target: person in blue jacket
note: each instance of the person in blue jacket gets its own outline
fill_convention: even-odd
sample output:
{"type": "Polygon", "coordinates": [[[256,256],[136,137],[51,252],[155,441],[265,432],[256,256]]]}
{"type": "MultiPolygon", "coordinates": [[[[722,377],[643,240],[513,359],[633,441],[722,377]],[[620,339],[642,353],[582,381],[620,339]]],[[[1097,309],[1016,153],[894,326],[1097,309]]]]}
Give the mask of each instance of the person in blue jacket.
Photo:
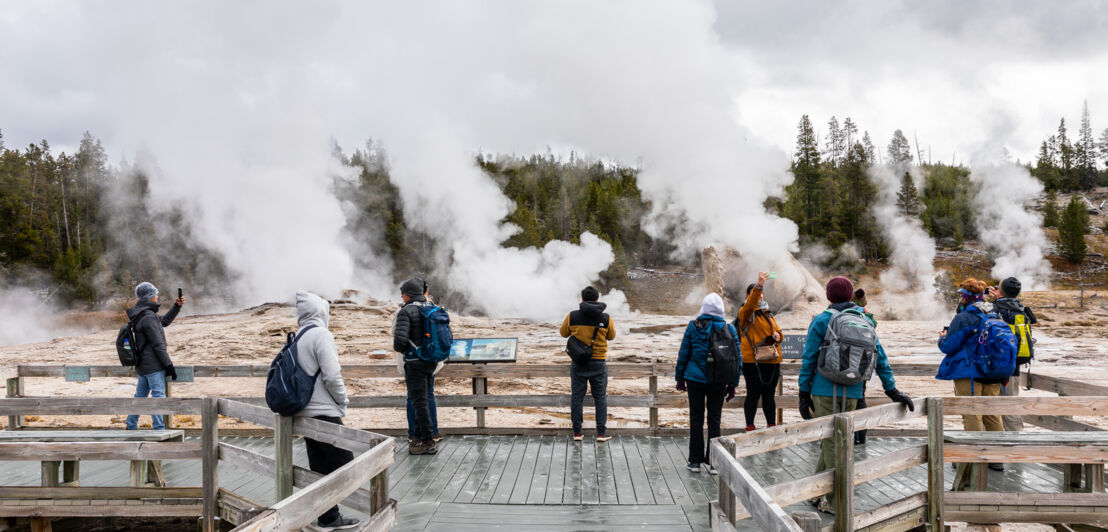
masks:
{"type": "MultiPolygon", "coordinates": [[[[984,282],[971,278],[961,283],[959,293],[962,297],[962,309],[955,317],[947,329],[939,338],[938,347],[945,355],[936,374],[936,380],[954,380],[955,395],[999,396],[1002,392],[1002,386],[1007,384],[1009,378],[997,379],[980,378],[974,367],[972,357],[976,347],[981,323],[992,309],[984,299],[989,290],[984,282]]],[[[965,431],[1004,431],[1001,416],[992,415],[963,415],[963,423],[965,431]]],[[[1001,464],[991,464],[990,467],[996,470],[1002,470],[1001,464]]]]}
{"type": "MultiPolygon", "coordinates": [[[[851,386],[835,385],[817,372],[819,352],[833,313],[825,310],[814,317],[809,326],[798,379],[800,415],[805,419],[830,415],[834,413],[854,410],[863,393],[863,382],[851,386]]],[[[914,411],[914,404],[910,398],[896,389],[896,383],[884,349],[878,340],[875,368],[887,396],[894,401],[905,405],[910,411],[914,411]]],[[[854,291],[853,284],[845,277],[839,276],[831,279],[826,285],[826,296],[830,304],[828,309],[841,312],[857,306],[851,301],[854,291]]],[[[816,469],[817,473],[834,467],[834,440],[826,439],[821,442],[821,450],[816,469]]],[[[829,494],[813,501],[820,511],[831,512],[834,504],[829,494]]]]}
{"type": "Polygon", "coordinates": [[[727,385],[711,384],[707,375],[707,360],[709,353],[709,337],[712,331],[724,327],[729,327],[732,338],[736,340],[735,352],[740,353],[738,342],[739,335],[734,326],[725,319],[723,299],[717,293],[711,293],[704,298],[699,316],[688,324],[679,351],[675,374],[677,390],[687,392],[689,400],[690,434],[688,470],[699,473],[702,462],[709,473],[717,474],[709,460],[710,454],[703,433],[706,407],[709,440],[721,436],[721,418],[723,403],[734,399],[741,371],[741,355],[738,360],[740,371],[735,374],[733,382],[727,385]]]}

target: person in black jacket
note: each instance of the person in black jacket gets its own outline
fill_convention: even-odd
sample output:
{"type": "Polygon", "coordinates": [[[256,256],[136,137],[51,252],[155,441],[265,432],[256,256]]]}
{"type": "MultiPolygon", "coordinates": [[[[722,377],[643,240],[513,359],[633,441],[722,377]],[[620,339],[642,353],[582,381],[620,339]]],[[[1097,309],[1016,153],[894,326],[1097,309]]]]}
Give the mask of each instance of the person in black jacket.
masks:
{"type": "MultiPolygon", "coordinates": [[[[157,316],[160,307],[157,288],[149,282],[141,282],[135,290],[138,301],[134,307],[126,311],[127,318],[133,323],[138,357],[136,368],[138,376],[135,398],[156,397],[165,397],[167,376],[177,381],[177,374],[168,354],[164,328],[170,325],[178,314],[185,301],[181,296],[164,316],[157,316]]],[[[151,415],[153,430],[165,430],[163,417],[159,415],[151,415]]],[[[138,415],[128,415],[125,422],[127,430],[137,430],[138,415]]]]}
{"type": "Polygon", "coordinates": [[[394,350],[404,355],[404,368],[408,399],[413,405],[415,416],[415,429],[412,442],[409,446],[409,454],[435,454],[437,450],[433,435],[428,397],[437,364],[420,359],[416,352],[424,337],[424,326],[421,307],[428,304],[426,295],[428,291],[427,283],[421,277],[413,277],[402,284],[400,288],[404,304],[397,314],[394,326],[394,350]]]}
{"type": "MultiPolygon", "coordinates": [[[[1009,396],[1019,396],[1021,365],[1029,365],[1034,353],[1034,343],[1030,326],[1038,323],[1037,318],[1031,308],[1024,306],[1018,298],[1022,290],[1022,283],[1016,277],[1009,277],[1002,281],[999,288],[1001,297],[995,300],[993,304],[993,311],[1012,328],[1019,342],[1019,348],[1016,367],[1013,376],[1007,385],[1002,388],[1002,395],[1009,396]],[[1019,315],[1023,315],[1022,323],[1017,324],[1017,319],[1019,315]]],[[[1022,431],[1024,426],[1021,415],[1002,415],[1002,420],[1005,431],[1022,431]]]]}

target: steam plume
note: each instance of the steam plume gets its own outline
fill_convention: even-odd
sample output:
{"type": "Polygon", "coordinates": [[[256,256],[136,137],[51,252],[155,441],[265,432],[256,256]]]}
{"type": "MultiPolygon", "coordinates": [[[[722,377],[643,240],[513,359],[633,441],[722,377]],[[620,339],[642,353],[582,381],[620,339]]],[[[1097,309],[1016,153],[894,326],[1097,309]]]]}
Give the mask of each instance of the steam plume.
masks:
{"type": "Polygon", "coordinates": [[[1037,212],[1027,209],[1028,205],[1042,194],[1043,188],[1041,183],[1030,175],[1026,168],[1009,162],[975,164],[970,176],[971,180],[979,186],[973,203],[977,211],[975,224],[982,242],[987,246],[994,256],[994,265],[991,271],[992,276],[998,280],[1011,276],[1019,278],[1026,290],[1040,290],[1048,287],[1051,266],[1044,258],[1048,243],[1042,228],[1042,216],[1037,212]]]}

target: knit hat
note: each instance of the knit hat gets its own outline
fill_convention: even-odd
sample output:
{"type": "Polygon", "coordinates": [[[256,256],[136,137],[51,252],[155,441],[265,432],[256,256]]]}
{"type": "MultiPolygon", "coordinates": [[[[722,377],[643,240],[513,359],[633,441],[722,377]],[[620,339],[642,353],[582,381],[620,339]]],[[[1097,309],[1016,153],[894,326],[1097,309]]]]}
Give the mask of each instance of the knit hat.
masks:
{"type": "Polygon", "coordinates": [[[701,315],[709,315],[724,318],[724,303],[721,297],[715,293],[710,293],[704,298],[701,309],[701,315]]]}
{"type": "Polygon", "coordinates": [[[826,286],[826,296],[829,302],[833,303],[842,303],[850,301],[853,295],[854,289],[852,282],[848,278],[841,276],[836,276],[829,281],[826,286]]]}
{"type": "Polygon", "coordinates": [[[400,286],[401,293],[410,297],[416,297],[423,296],[427,290],[427,283],[421,278],[417,276],[409,279],[400,286]]]}
{"type": "Polygon", "coordinates": [[[152,284],[148,282],[141,282],[135,289],[135,294],[139,301],[148,301],[159,295],[158,289],[152,284]]]}
{"type": "Polygon", "coordinates": [[[854,291],[853,298],[853,302],[857,305],[863,307],[867,306],[867,302],[868,302],[865,290],[863,288],[859,288],[854,291]]]}
{"type": "Polygon", "coordinates": [[[1003,296],[1014,298],[1020,295],[1022,288],[1021,282],[1016,277],[1010,277],[1003,280],[1000,285],[1000,289],[1003,296]]]}

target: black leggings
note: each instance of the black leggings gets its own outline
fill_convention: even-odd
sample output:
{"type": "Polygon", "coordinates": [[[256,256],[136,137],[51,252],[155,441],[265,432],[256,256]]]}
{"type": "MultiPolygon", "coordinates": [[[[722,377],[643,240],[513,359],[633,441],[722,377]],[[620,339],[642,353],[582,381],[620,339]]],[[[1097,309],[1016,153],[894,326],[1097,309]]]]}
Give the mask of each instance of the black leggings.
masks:
{"type": "Polygon", "coordinates": [[[761,400],[762,408],[767,424],[771,425],[776,424],[776,411],[775,397],[778,380],[780,376],[780,364],[767,364],[743,363],[742,370],[745,378],[747,389],[747,394],[744,401],[744,410],[747,425],[753,427],[759,399],[761,400]]]}

